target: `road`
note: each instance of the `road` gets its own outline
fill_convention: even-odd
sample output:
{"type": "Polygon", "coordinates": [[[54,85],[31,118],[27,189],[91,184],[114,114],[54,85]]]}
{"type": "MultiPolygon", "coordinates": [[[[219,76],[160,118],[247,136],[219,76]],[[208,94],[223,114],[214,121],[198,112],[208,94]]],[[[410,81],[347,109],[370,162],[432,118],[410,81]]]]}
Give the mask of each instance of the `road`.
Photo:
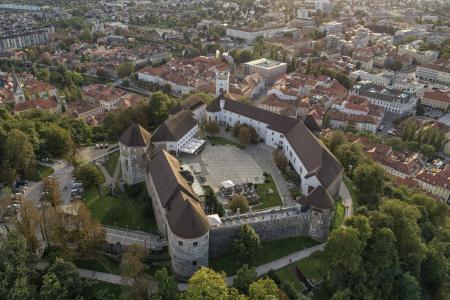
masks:
{"type": "MultiPolygon", "coordinates": [[[[60,191],[63,204],[69,204],[71,199],[70,190],[73,177],[72,178],[73,167],[67,164],[67,162],[60,160],[52,164],[40,163],[42,165],[53,168],[54,170],[53,176],[57,179],[59,186],[60,191]],[[64,188],[67,187],[67,189],[64,188]]],[[[25,198],[33,202],[37,206],[41,197],[41,194],[43,190],[43,181],[37,182],[30,182],[29,186],[25,193],[25,198]]]]}

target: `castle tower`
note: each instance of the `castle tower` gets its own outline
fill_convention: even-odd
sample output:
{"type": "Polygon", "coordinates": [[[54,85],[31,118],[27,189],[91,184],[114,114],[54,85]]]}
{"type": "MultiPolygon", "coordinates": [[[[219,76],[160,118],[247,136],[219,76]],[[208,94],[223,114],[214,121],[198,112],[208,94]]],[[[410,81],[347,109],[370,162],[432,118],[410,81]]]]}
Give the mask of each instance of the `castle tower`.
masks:
{"type": "Polygon", "coordinates": [[[133,123],[122,135],[119,140],[120,160],[123,178],[126,184],[131,185],[139,183],[144,181],[145,171],[145,163],[147,158],[148,148],[151,147],[150,141],[151,137],[151,134],[139,125],[133,123]]]}
{"type": "Polygon", "coordinates": [[[218,96],[221,94],[229,91],[229,72],[217,72],[216,75],[216,96],[218,96]]]}

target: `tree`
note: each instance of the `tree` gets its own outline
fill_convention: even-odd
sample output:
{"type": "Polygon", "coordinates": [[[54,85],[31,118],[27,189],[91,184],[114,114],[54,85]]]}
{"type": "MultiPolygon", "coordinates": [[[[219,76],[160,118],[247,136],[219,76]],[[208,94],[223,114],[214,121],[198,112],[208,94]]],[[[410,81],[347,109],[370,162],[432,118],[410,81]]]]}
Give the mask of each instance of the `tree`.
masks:
{"type": "Polygon", "coordinates": [[[90,29],[87,27],[83,29],[80,34],[80,40],[84,42],[88,42],[92,41],[92,37],[93,39],[90,29]]]}
{"type": "Polygon", "coordinates": [[[54,273],[48,273],[43,276],[43,282],[40,293],[40,298],[44,300],[45,299],[52,299],[59,300],[68,299],[68,291],[63,287],[61,283],[57,277],[54,273]]]}
{"type": "Polygon", "coordinates": [[[120,78],[124,78],[129,76],[133,73],[135,69],[133,63],[129,62],[122,62],[117,68],[117,74],[120,78]]]}
{"type": "Polygon", "coordinates": [[[21,176],[25,176],[30,174],[35,164],[35,156],[33,146],[30,142],[28,135],[21,131],[16,129],[12,129],[8,134],[6,139],[5,148],[6,150],[5,157],[7,164],[21,176]]]}
{"type": "Polygon", "coordinates": [[[240,264],[247,264],[251,266],[255,264],[257,255],[261,247],[261,243],[260,239],[258,235],[252,227],[248,224],[243,224],[240,229],[233,241],[232,248],[233,253],[236,255],[237,259],[240,264]]]}
{"type": "Polygon", "coordinates": [[[241,195],[237,195],[233,197],[230,204],[230,209],[234,212],[236,213],[239,207],[240,213],[246,213],[249,209],[249,205],[248,201],[245,196],[241,195]]]}
{"type": "Polygon", "coordinates": [[[345,144],[338,145],[335,149],[335,153],[336,157],[339,161],[344,167],[350,176],[351,175],[351,171],[359,165],[359,163],[365,159],[365,157],[359,144],[349,143],[343,143],[345,144]]]}
{"type": "Polygon", "coordinates": [[[39,242],[36,236],[36,229],[40,222],[40,218],[39,214],[34,205],[31,201],[26,200],[21,202],[21,205],[18,214],[16,214],[16,224],[17,228],[27,240],[27,245],[30,250],[34,252],[39,248],[39,242]]]}
{"type": "Polygon", "coordinates": [[[233,282],[233,287],[234,287],[241,293],[247,295],[249,294],[249,288],[250,284],[257,280],[257,275],[255,269],[256,268],[249,268],[247,264],[244,264],[241,268],[237,270],[236,275],[233,282]]]}
{"type": "Polygon", "coordinates": [[[54,157],[63,157],[69,152],[71,143],[71,136],[69,130],[63,128],[55,124],[50,124],[44,127],[41,132],[41,136],[43,140],[42,148],[46,150],[43,151],[47,152],[54,157]]]}
{"type": "Polygon", "coordinates": [[[250,144],[251,142],[251,137],[252,139],[250,128],[245,126],[241,126],[239,130],[239,140],[241,144],[246,145],[250,144]]]}
{"type": "Polygon", "coordinates": [[[27,243],[25,238],[18,231],[10,231],[0,245],[0,299],[34,299],[35,287],[29,282],[28,278],[36,276],[34,269],[37,259],[32,253],[27,250],[27,243]]]}
{"type": "Polygon", "coordinates": [[[353,181],[358,190],[359,194],[359,200],[361,203],[373,208],[378,206],[380,198],[384,188],[384,171],[379,165],[371,163],[363,163],[358,165],[355,169],[353,173],[353,181]]]}
{"type": "Polygon", "coordinates": [[[167,94],[171,94],[172,92],[172,86],[169,84],[167,83],[163,85],[161,90],[162,90],[163,93],[167,94]]]}
{"type": "Polygon", "coordinates": [[[249,299],[252,300],[274,300],[279,299],[279,293],[278,288],[274,281],[268,277],[260,279],[257,281],[252,283],[249,288],[249,299]]]}
{"type": "Polygon", "coordinates": [[[188,282],[188,288],[186,293],[187,299],[198,300],[224,300],[228,299],[228,288],[226,283],[224,274],[217,273],[210,269],[205,267],[203,267],[194,273],[188,282]]]}
{"type": "Polygon", "coordinates": [[[147,249],[142,246],[134,244],[127,248],[127,250],[123,256],[120,265],[121,274],[132,279],[131,288],[123,291],[125,299],[148,299],[148,287],[150,283],[149,275],[145,273],[145,267],[143,263],[143,260],[146,254],[147,249]]]}
{"type": "Polygon", "coordinates": [[[158,285],[158,289],[156,293],[152,295],[152,299],[159,300],[176,300],[180,298],[177,287],[177,283],[172,276],[169,275],[166,268],[162,268],[156,272],[154,277],[158,285]]]}
{"type": "Polygon", "coordinates": [[[61,291],[67,291],[67,299],[77,299],[84,296],[85,287],[81,278],[80,277],[76,267],[72,262],[66,261],[60,258],[56,258],[56,259],[49,267],[46,272],[46,274],[53,274],[48,276],[54,282],[55,277],[60,283],[61,287],[61,291]]]}
{"type": "Polygon", "coordinates": [[[212,121],[205,123],[205,130],[210,134],[213,136],[216,134],[218,134],[220,130],[218,123],[213,121],[212,121]]]}
{"type": "Polygon", "coordinates": [[[335,130],[337,131],[333,131],[329,137],[325,140],[325,143],[328,148],[332,153],[336,153],[336,151],[337,147],[346,142],[346,139],[344,133],[340,130],[335,130]]]}
{"type": "Polygon", "coordinates": [[[85,164],[81,166],[75,171],[75,177],[82,182],[85,187],[88,187],[94,184],[98,184],[102,182],[103,178],[102,174],[101,173],[95,165],[91,164],[85,164]]]}
{"type": "Polygon", "coordinates": [[[327,260],[329,272],[327,277],[328,283],[331,287],[337,290],[346,288],[352,280],[354,280],[360,270],[362,246],[358,236],[358,232],[356,229],[348,227],[334,229],[331,234],[325,247],[325,256],[327,260]]]}
{"type": "Polygon", "coordinates": [[[401,201],[393,200],[385,200],[380,207],[380,212],[386,215],[387,227],[393,231],[397,239],[396,246],[400,260],[400,267],[405,271],[409,272],[415,276],[419,275],[421,263],[425,255],[426,248],[421,239],[420,228],[417,221],[420,217],[420,212],[417,207],[401,201]]]}
{"type": "Polygon", "coordinates": [[[289,163],[287,158],[282,151],[278,150],[277,150],[275,151],[274,152],[274,161],[276,165],[281,172],[284,172],[287,167],[289,163]]]}
{"type": "Polygon", "coordinates": [[[424,154],[427,159],[431,159],[436,155],[436,151],[435,147],[429,144],[424,144],[420,146],[420,151],[424,154]]]}

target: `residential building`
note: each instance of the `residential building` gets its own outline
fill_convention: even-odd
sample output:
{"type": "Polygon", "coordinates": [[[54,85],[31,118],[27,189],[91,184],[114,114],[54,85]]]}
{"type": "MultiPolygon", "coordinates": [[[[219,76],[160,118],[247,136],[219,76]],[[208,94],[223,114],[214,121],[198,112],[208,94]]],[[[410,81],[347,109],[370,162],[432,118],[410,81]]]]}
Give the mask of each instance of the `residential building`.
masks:
{"type": "Polygon", "coordinates": [[[422,188],[427,191],[437,196],[445,202],[450,204],[450,171],[448,165],[446,168],[441,170],[435,171],[424,170],[418,174],[415,178],[422,188]]]}
{"type": "Polygon", "coordinates": [[[176,95],[186,95],[202,86],[210,84],[214,82],[216,77],[216,72],[225,72],[229,71],[228,65],[219,58],[212,58],[201,56],[192,59],[180,60],[170,60],[167,64],[157,67],[153,67],[149,66],[137,71],[138,79],[143,81],[150,82],[160,85],[170,84],[172,93],[176,95]]]}
{"type": "Polygon", "coordinates": [[[351,95],[348,99],[336,101],[331,107],[327,114],[328,126],[334,129],[342,128],[347,129],[354,129],[358,131],[369,131],[375,134],[383,119],[384,113],[384,108],[370,104],[367,99],[353,95],[351,95]]]}
{"type": "Polygon", "coordinates": [[[408,90],[402,91],[377,85],[370,82],[360,82],[354,86],[351,94],[366,98],[372,104],[384,108],[385,112],[385,118],[392,119],[409,115],[415,113],[415,109],[417,102],[417,96],[412,92],[408,90]]]}
{"type": "Polygon", "coordinates": [[[330,34],[335,34],[342,33],[343,29],[343,25],[341,22],[334,21],[330,22],[324,23],[319,26],[319,31],[326,33],[327,35],[330,34]]]}
{"type": "Polygon", "coordinates": [[[267,27],[258,28],[240,27],[231,27],[233,26],[226,27],[226,36],[245,40],[247,42],[253,42],[259,37],[264,37],[266,38],[274,36],[274,35],[287,29],[283,24],[279,26],[267,27]]]}
{"type": "Polygon", "coordinates": [[[446,86],[450,86],[450,65],[443,63],[433,62],[435,63],[424,64],[417,66],[416,73],[417,78],[422,81],[446,86]]]}
{"type": "Polygon", "coordinates": [[[14,107],[13,111],[15,115],[17,115],[24,112],[25,111],[33,110],[34,109],[38,110],[42,110],[50,112],[59,112],[61,108],[57,99],[56,96],[52,96],[45,99],[40,99],[36,98],[32,100],[29,100],[17,103],[14,107]]]}
{"type": "Polygon", "coordinates": [[[112,87],[107,86],[102,84],[94,84],[83,88],[83,98],[87,101],[93,103],[98,103],[105,111],[109,111],[119,107],[123,100],[130,96],[130,94],[118,88],[112,87]]]}
{"type": "Polygon", "coordinates": [[[421,103],[422,105],[446,111],[449,109],[450,103],[450,91],[445,92],[429,90],[424,92],[421,99],[421,103]]]}

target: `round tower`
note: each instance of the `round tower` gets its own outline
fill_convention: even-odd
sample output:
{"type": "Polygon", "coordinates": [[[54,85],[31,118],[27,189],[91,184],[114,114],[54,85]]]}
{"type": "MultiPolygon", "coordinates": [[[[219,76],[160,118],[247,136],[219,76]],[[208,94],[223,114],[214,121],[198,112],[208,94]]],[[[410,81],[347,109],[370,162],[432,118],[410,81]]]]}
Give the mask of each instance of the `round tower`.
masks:
{"type": "Polygon", "coordinates": [[[216,75],[216,96],[218,96],[221,94],[229,91],[229,72],[217,72],[216,75]]]}
{"type": "Polygon", "coordinates": [[[200,203],[185,192],[178,192],[170,202],[170,206],[166,213],[167,221],[167,235],[173,272],[176,277],[182,280],[188,280],[197,270],[203,266],[208,266],[209,259],[209,232],[210,226],[206,215],[203,210],[200,203]]]}

